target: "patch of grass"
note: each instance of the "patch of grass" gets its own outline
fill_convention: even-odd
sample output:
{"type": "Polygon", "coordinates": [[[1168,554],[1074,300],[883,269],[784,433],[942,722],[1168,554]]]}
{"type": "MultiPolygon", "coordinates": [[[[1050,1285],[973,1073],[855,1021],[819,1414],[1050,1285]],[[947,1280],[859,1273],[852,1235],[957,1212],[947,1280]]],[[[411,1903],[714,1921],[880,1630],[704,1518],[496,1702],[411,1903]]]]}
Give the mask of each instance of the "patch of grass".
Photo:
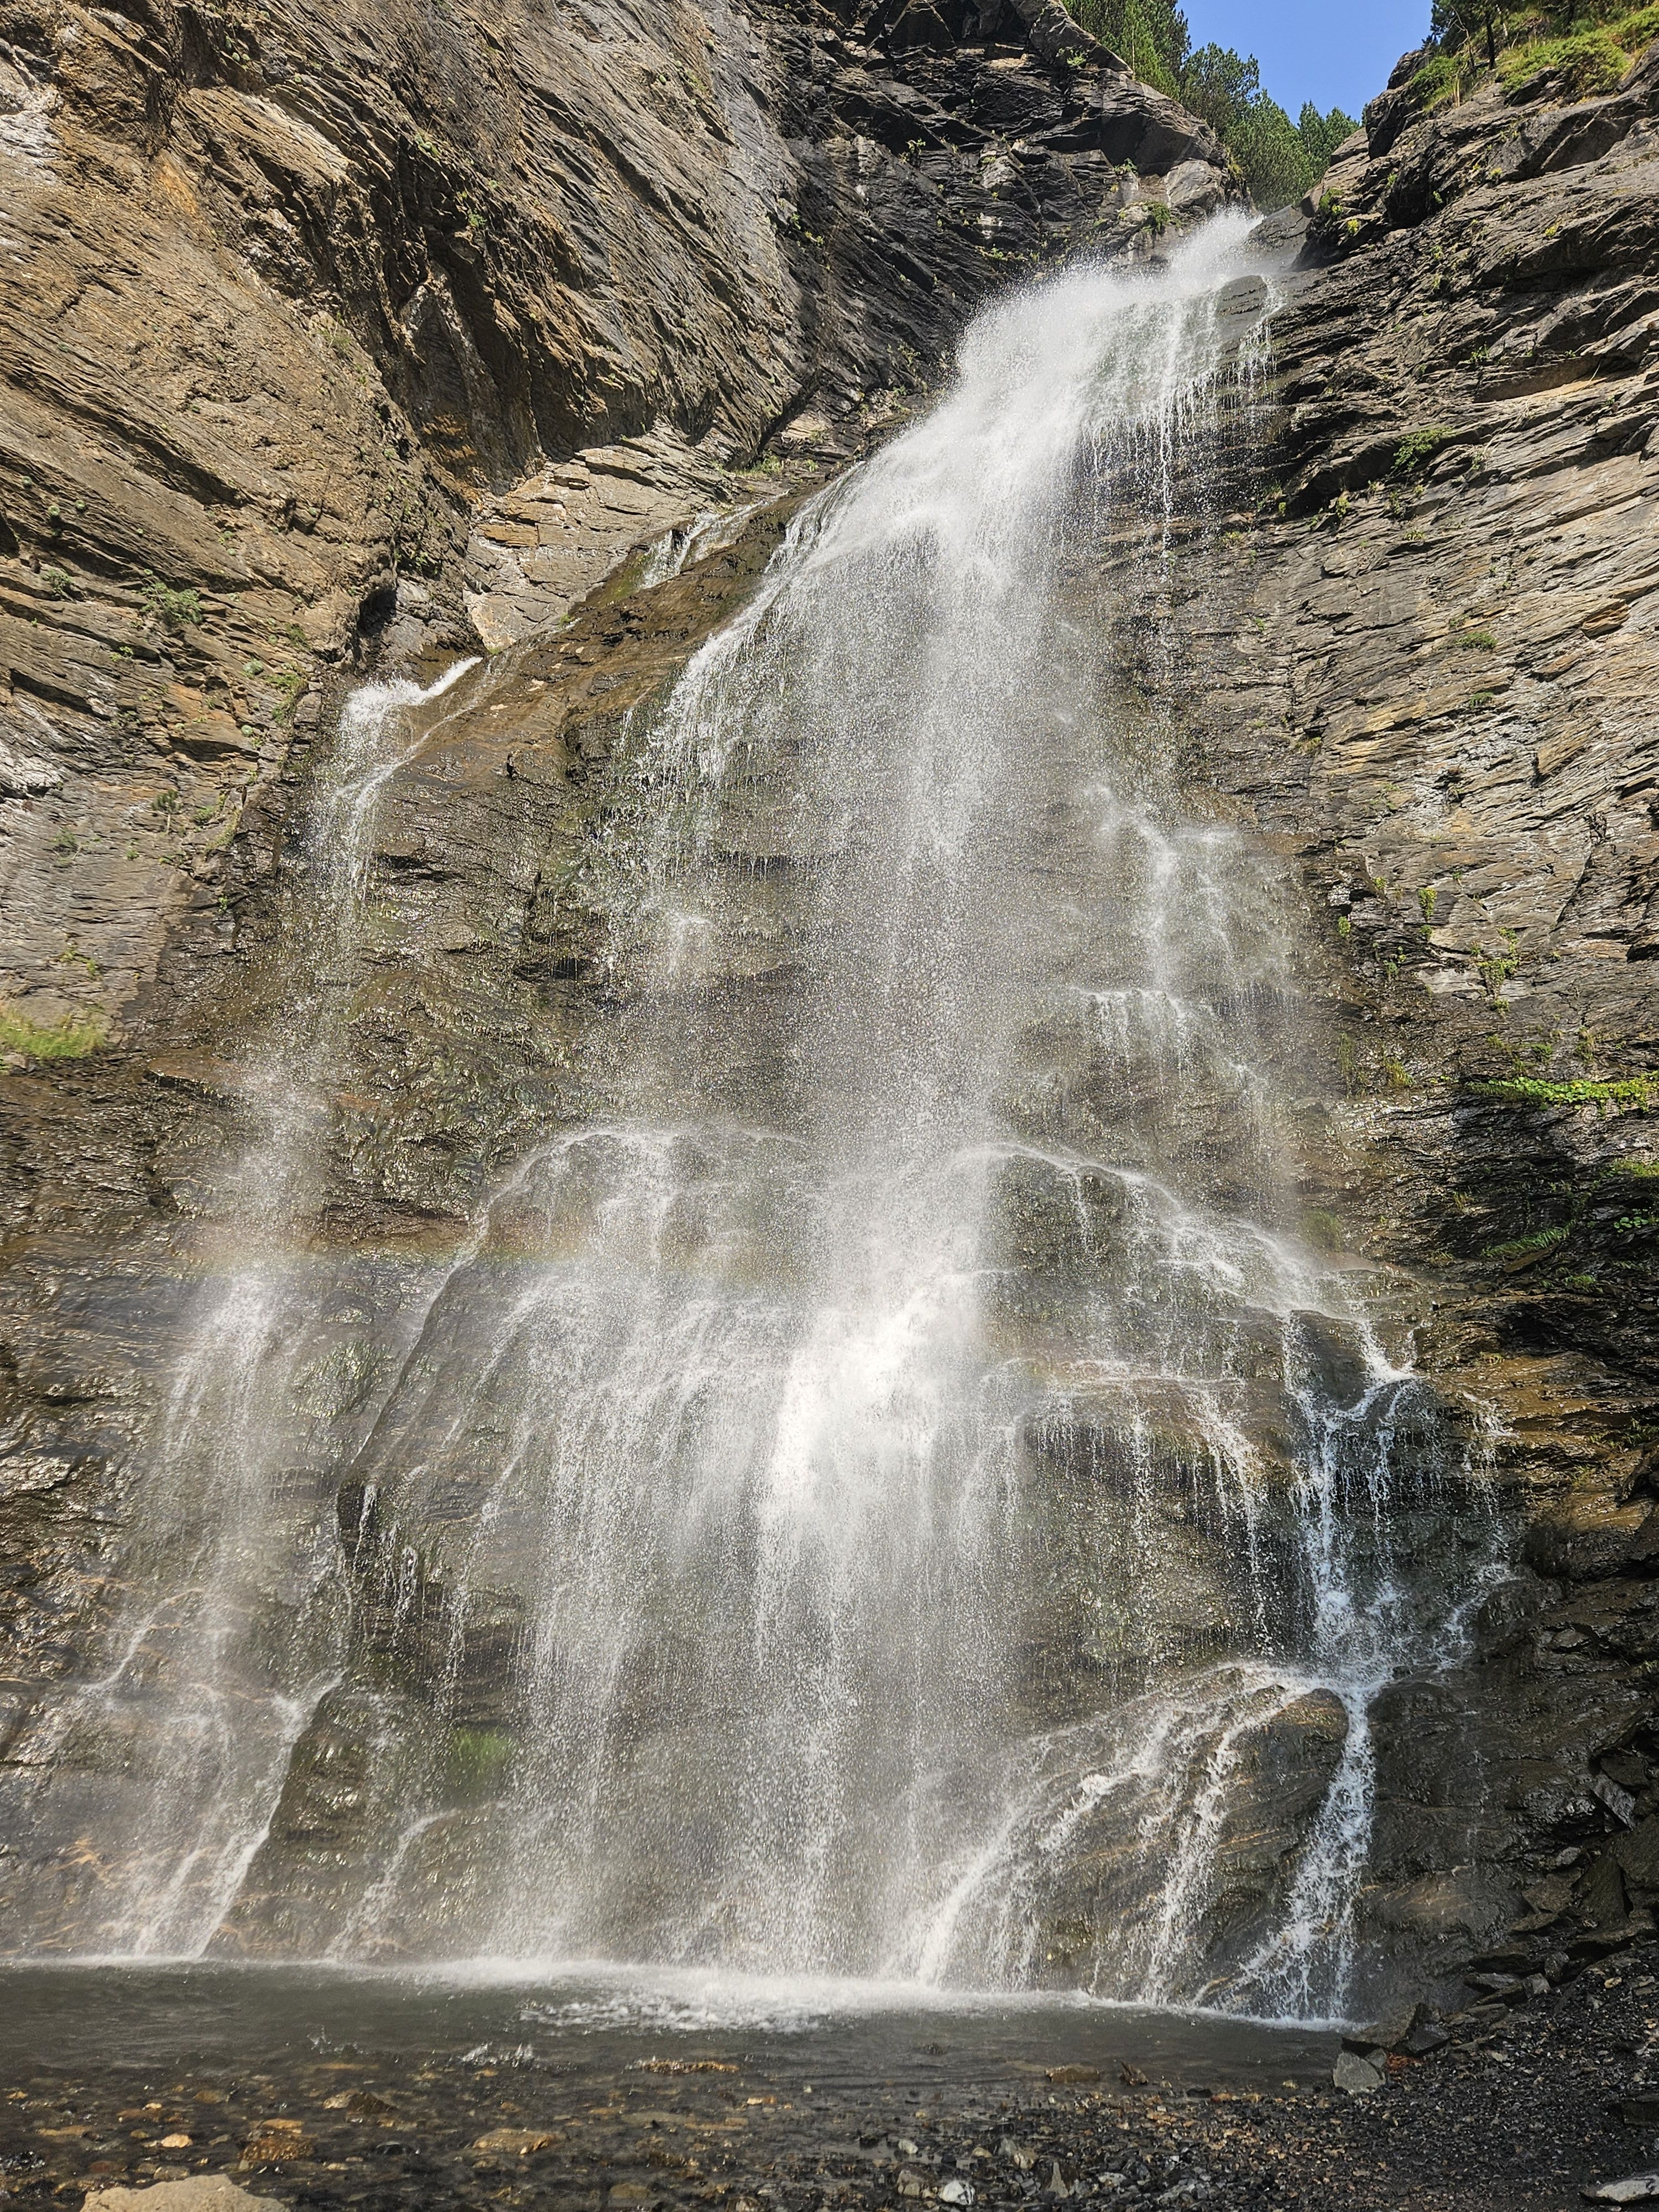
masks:
{"type": "Polygon", "coordinates": [[[1437,888],[1432,884],[1425,884],[1419,888],[1418,895],[1419,906],[1425,928],[1432,928],[1437,898],[1437,888]]]}
{"type": "Polygon", "coordinates": [[[270,681],[277,696],[278,702],[274,719],[279,723],[285,721],[291,714],[301,694],[307,688],[307,678],[305,671],[289,665],[284,666],[270,678],[270,681]]]}
{"type": "Polygon", "coordinates": [[[1549,1250],[1565,1241],[1570,1232],[1565,1224],[1533,1231],[1525,1236],[1486,1248],[1482,1256],[1488,1260],[1503,1260],[1521,1257],[1549,1250]]]}
{"type": "Polygon", "coordinates": [[[1466,630],[1458,634],[1452,641],[1457,648],[1462,650],[1496,650],[1498,642],[1493,634],[1486,630],[1466,630]]]}
{"type": "Polygon", "coordinates": [[[1515,932],[1506,929],[1501,933],[1505,941],[1502,952],[1489,952],[1483,947],[1477,947],[1476,970],[1491,1000],[1495,1004],[1501,1004],[1503,985],[1515,975],[1519,966],[1518,941],[1515,932]]]}
{"type": "Polygon", "coordinates": [[[1339,1218],[1328,1210],[1310,1209],[1304,1216],[1304,1226],[1310,1240],[1320,1250],[1334,1251],[1341,1249],[1345,1242],[1342,1224],[1339,1218]]]}
{"type": "Polygon", "coordinates": [[[54,1024],[37,1024],[16,1008],[0,1004],[0,1050],[21,1053],[42,1061],[84,1057],[100,1048],[107,1039],[107,1024],[101,1015],[67,1016],[54,1024]]]}
{"type": "Polygon", "coordinates": [[[1431,55],[1410,78],[1408,88],[1412,104],[1419,112],[1426,113],[1460,100],[1465,82],[1474,73],[1470,55],[1440,52],[1431,55]]]}
{"type": "Polygon", "coordinates": [[[1474,1081],[1464,1086],[1471,1095],[1500,1103],[1539,1108],[1595,1103],[1619,1107],[1628,1106],[1643,1112],[1652,1109],[1656,1089],[1659,1089],[1659,1073],[1604,1081],[1586,1079],[1555,1083],[1540,1079],[1519,1077],[1474,1081]]]}
{"type": "Polygon", "coordinates": [[[1594,27],[1561,38],[1534,40],[1510,50],[1499,60],[1498,77],[1507,96],[1513,97],[1537,77],[1547,75],[1559,80],[1560,91],[1571,97],[1585,97],[1609,92],[1618,85],[1630,66],[1631,57],[1607,27],[1594,27]]]}

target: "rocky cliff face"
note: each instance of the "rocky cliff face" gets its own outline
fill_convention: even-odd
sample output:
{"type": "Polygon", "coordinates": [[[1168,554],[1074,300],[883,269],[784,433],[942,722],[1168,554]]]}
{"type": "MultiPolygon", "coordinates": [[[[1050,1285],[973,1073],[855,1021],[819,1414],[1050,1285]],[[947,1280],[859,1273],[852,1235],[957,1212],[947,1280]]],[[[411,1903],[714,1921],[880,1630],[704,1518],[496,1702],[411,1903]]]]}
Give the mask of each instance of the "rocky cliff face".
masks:
{"type": "Polygon", "coordinates": [[[1269,226],[1295,255],[1275,332],[1279,408],[1261,510],[1218,554],[1239,597],[1211,635],[1210,759],[1303,871],[1310,974],[1338,1016],[1328,1046],[1352,1102],[1308,1141],[1308,1188],[1350,1247],[1408,1268],[1422,1286],[1421,1356],[1491,1417],[1498,1489],[1519,1508],[1522,1571],[1478,1619],[1475,1662],[1446,1680],[1398,1685],[1379,1712],[1384,1823],[1370,1906],[1378,1931],[1449,1963],[1460,1944],[1516,1972],[1606,1949],[1650,1923],[1659,1869],[1653,1717],[1659,1478],[1653,1362],[1659,1008],[1654,984],[1659,830],[1653,539],[1659,484],[1654,369],[1659,64],[1644,63],[1612,97],[1563,105],[1547,79],[1425,118],[1413,109],[1409,56],[1310,201],[1269,226]]]}
{"type": "MultiPolygon", "coordinates": [[[[373,983],[351,999],[314,1221],[322,1300],[289,1486],[331,1533],[341,1459],[380,1403],[360,1322],[376,1312],[395,1363],[480,1191],[576,1094],[584,1053],[611,1011],[580,865],[628,716],[742,599],[800,490],[897,416],[993,287],[1085,245],[1146,253],[1169,218],[1217,205],[1230,188],[1215,141],[1047,9],[988,18],[911,3],[844,17],[805,6],[512,12],[9,7],[0,13],[7,391],[0,421],[2,1082],[9,1221],[0,1392],[11,1452],[1,1515],[14,1782],[64,1756],[40,1716],[41,1684],[76,1674],[118,1601],[139,1434],[156,1425],[200,1257],[189,1241],[258,1115],[240,1043],[281,1028],[295,985],[276,946],[305,862],[297,831],[343,690],[368,671],[499,649],[377,828],[373,983]]],[[[1304,1193],[1335,1246],[1393,1269],[1421,1360],[1486,1432],[1498,1496],[1523,1528],[1522,1571],[1479,1612],[1468,1665],[1387,1690],[1376,1715],[1383,1814],[1365,1929],[1431,1978],[1483,1956],[1518,1967],[1626,1941],[1659,1885],[1650,1668],[1657,1666],[1650,1178],[1659,764],[1647,709],[1655,90],[1646,69],[1611,100],[1411,112],[1403,75],[1306,210],[1274,225],[1283,262],[1266,500],[1195,539],[1182,628],[1206,770],[1306,886],[1303,964],[1331,1013],[1299,1129],[1304,1193]]],[[[375,1716],[343,1695],[306,1739],[237,1935],[305,1944],[351,1888],[375,1716]]],[[[1315,1701],[1262,1752],[1262,1797],[1231,1845],[1244,1911],[1258,1908],[1335,1753],[1332,1716],[1315,1701]]],[[[29,1846],[64,1862],[65,1937],[85,1923],[71,1805],[29,1846]]],[[[501,1653],[469,1652],[484,1722],[501,1653]]]]}
{"type": "Polygon", "coordinates": [[[845,452],[908,390],[933,377],[965,313],[1010,271],[1222,196],[1221,151],[1209,134],[1076,34],[1066,52],[1010,14],[1003,43],[961,50],[931,9],[846,20],[815,9],[472,15],[398,9],[199,9],[161,3],[114,10],[17,4],[0,17],[0,166],[5,189],[5,427],[0,458],[0,803],[5,805],[3,1001],[18,1041],[62,1050],[125,1020],[181,917],[211,906],[238,813],[279,765],[290,730],[314,726],[313,654],[335,660],[403,594],[438,624],[495,644],[556,617],[642,542],[737,496],[729,472],[761,449],[845,452]]]}
{"type": "MultiPolygon", "coordinates": [[[[295,1034],[344,973],[337,947],[306,933],[306,814],[344,691],[375,665],[424,672],[467,649],[501,648],[376,824],[369,993],[352,991],[319,1113],[314,1236],[332,1291],[302,1357],[281,1550],[303,1559],[335,1545],[341,1449],[362,1433],[477,1196],[532,1135],[569,1110],[605,980],[580,864],[626,716],[743,598],[800,488],[858,447],[933,378],[968,313],[997,284],[1085,244],[1144,254],[1172,216],[1205,211],[1233,189],[1211,134],[1095,47],[1061,12],[764,9],[469,17],[380,8],[213,12],[164,5],[119,12],[18,6],[3,18],[7,389],[0,438],[1,1015],[8,1231],[0,1396],[9,1451],[3,1510],[9,1781],[97,1773],[112,1751],[50,1719],[49,1683],[80,1675],[133,1570],[133,1529],[168,1481],[168,1401],[207,1250],[195,1241],[264,1109],[250,1040],[295,1034]]],[[[364,1837],[344,1775],[378,1723],[345,1697],[318,1717],[271,1839],[279,1863],[320,1851],[340,1892],[364,1837]]],[[[61,1869],[64,1941],[85,1940],[87,1862],[72,1779],[41,1832],[7,1848],[61,1869]]],[[[257,1883],[244,1916],[256,1941],[284,1940],[257,1883]]],[[[479,1650],[480,1711],[496,1692],[501,1652],[479,1650]]],[[[264,1597],[278,1616],[294,1600],[281,1571],[264,1597]]]]}

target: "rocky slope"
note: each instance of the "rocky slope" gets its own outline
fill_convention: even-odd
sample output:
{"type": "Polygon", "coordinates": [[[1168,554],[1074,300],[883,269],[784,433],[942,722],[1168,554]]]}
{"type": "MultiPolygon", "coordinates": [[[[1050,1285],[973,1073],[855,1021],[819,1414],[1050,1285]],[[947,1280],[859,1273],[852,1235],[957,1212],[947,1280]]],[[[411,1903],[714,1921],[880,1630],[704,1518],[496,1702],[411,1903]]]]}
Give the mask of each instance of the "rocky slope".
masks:
{"type": "Polygon", "coordinates": [[[1413,108],[1410,56],[1310,201],[1268,226],[1288,254],[1266,495],[1218,551],[1235,597],[1208,635],[1207,758],[1301,869],[1308,904],[1307,970],[1337,1014],[1328,1048],[1352,1103],[1308,1133],[1308,1191],[1352,1248],[1407,1267],[1425,1286],[1419,1356],[1491,1419],[1495,1480],[1523,1526],[1520,1576],[1488,1603],[1468,1668],[1387,1692],[1379,1717],[1384,1810],[1372,1923],[1449,1961],[1459,1945],[1516,1973],[1593,1954],[1650,1924],[1659,1868],[1654,1693],[1659,1477],[1654,1366],[1659,1042],[1659,750],[1650,708],[1656,685],[1655,223],[1659,215],[1659,60],[1649,59],[1609,98],[1564,104],[1547,79],[1425,117],[1413,108]]]}

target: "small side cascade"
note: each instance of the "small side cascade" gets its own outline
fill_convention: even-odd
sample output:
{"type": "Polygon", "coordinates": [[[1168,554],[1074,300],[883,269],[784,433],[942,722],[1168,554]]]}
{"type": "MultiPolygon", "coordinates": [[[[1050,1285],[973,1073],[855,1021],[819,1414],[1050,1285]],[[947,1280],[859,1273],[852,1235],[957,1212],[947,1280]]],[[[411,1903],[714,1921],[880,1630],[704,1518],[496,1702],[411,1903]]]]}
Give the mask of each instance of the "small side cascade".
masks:
{"type": "Polygon", "coordinates": [[[430,738],[443,701],[477,663],[464,658],[426,687],[406,679],[362,687],[349,696],[308,817],[289,920],[292,970],[312,982],[283,1027],[236,1075],[253,1129],[192,1255],[198,1279],[185,1312],[179,1353],[159,1417],[109,1668],[48,1713],[35,1757],[95,1778],[94,1810],[119,1844],[83,1947],[142,1957],[192,1955],[205,1948],[233,1905],[267,1832],[297,1745],[347,1665],[349,1607],[336,1540],[333,1485],[349,1435],[319,1375],[335,1355],[327,1267],[309,1249],[308,1230],[362,931],[377,798],[403,762],[430,738]],[[313,1429],[317,1480],[297,1483],[295,1427],[313,1429]],[[329,1413],[307,1423],[308,1408],[326,1395],[329,1413]]]}

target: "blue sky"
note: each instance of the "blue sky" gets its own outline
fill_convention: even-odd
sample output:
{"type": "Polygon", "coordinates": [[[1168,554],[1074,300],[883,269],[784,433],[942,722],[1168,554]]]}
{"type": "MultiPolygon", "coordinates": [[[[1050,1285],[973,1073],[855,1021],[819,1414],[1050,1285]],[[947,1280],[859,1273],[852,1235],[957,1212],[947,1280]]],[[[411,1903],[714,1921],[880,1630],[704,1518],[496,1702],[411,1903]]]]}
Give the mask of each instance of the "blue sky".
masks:
{"type": "Polygon", "coordinates": [[[1310,100],[1323,112],[1336,105],[1357,118],[1365,100],[1382,90],[1399,55],[1419,43],[1427,29],[1431,0],[1182,0],[1194,46],[1214,42],[1258,57],[1263,87],[1295,118],[1304,101],[1310,100]]]}

